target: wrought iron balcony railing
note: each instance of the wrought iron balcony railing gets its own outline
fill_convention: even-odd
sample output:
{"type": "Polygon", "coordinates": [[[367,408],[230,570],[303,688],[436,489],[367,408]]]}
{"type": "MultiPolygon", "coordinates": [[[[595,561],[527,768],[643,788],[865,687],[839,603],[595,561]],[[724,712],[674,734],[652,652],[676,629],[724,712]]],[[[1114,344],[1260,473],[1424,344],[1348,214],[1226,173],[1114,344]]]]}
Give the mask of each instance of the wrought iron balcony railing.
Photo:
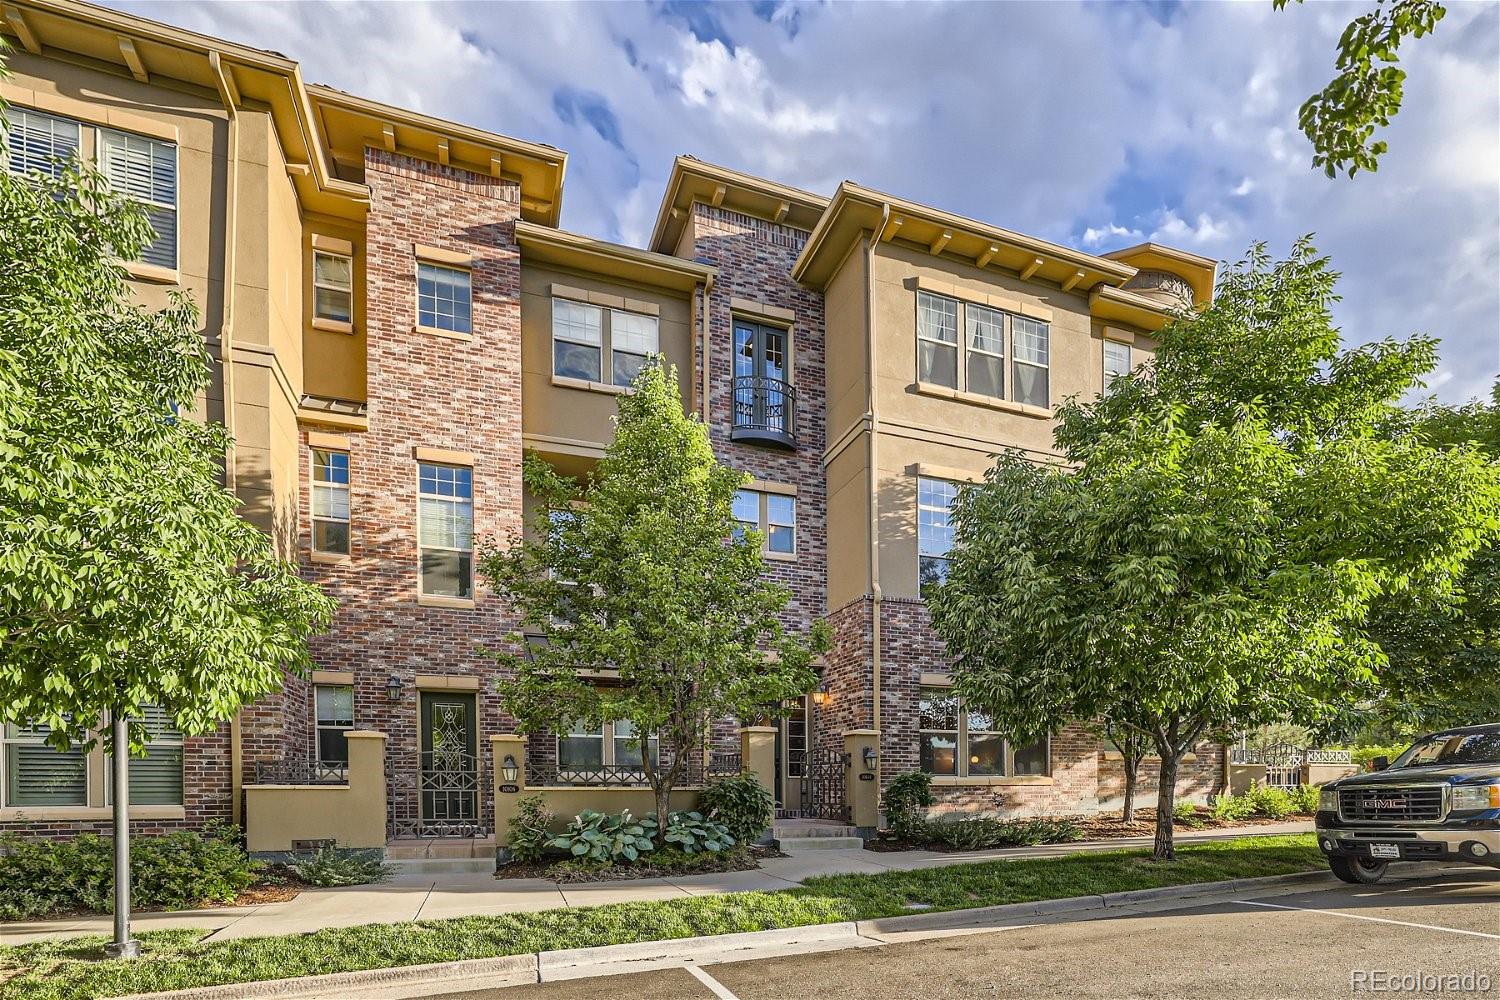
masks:
{"type": "Polygon", "coordinates": [[[259,785],[281,784],[288,785],[348,785],[347,765],[340,763],[327,763],[301,758],[284,758],[277,760],[259,760],[255,762],[255,783],[259,785]]]}
{"type": "Polygon", "coordinates": [[[758,375],[734,376],[733,385],[731,440],[767,444],[787,448],[796,448],[796,391],[793,385],[781,379],[758,375]]]}

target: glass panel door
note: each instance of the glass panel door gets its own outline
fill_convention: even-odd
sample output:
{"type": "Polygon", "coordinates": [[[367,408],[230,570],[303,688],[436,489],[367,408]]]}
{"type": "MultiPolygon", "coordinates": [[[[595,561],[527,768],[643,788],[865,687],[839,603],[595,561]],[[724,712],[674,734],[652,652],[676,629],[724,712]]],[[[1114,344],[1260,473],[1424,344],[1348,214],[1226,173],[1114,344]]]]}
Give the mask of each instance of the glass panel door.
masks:
{"type": "Polygon", "coordinates": [[[472,825],[478,822],[478,777],[476,704],[474,695],[439,692],[420,692],[422,762],[421,779],[421,819],[425,833],[446,833],[453,824],[472,825]]]}

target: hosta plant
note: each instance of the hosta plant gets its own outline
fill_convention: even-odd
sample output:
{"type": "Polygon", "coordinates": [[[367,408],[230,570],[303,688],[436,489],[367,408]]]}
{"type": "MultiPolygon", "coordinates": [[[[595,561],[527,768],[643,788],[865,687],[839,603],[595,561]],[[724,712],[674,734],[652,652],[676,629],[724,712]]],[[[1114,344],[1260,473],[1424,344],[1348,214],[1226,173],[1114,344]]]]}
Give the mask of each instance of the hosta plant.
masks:
{"type": "Polygon", "coordinates": [[[736,843],[736,839],[725,825],[705,817],[696,811],[669,813],[669,821],[663,838],[665,843],[676,847],[684,853],[690,855],[702,852],[716,853],[727,849],[736,843]]]}
{"type": "Polygon", "coordinates": [[[654,850],[653,838],[656,832],[655,819],[635,819],[628,809],[617,815],[606,814],[591,810],[584,810],[575,817],[566,830],[552,840],[550,846],[567,851],[573,858],[584,858],[599,862],[635,861],[641,853],[654,850]]]}

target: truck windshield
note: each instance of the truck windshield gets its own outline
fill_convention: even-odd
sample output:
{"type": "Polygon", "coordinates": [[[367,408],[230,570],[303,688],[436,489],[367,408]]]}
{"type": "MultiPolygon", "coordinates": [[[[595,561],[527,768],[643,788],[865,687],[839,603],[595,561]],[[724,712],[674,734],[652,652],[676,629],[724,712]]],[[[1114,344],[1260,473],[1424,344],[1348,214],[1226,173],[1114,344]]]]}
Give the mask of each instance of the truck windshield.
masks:
{"type": "Polygon", "coordinates": [[[1430,736],[1415,743],[1392,764],[1393,768],[1435,765],[1500,764],[1500,731],[1473,733],[1430,736]]]}

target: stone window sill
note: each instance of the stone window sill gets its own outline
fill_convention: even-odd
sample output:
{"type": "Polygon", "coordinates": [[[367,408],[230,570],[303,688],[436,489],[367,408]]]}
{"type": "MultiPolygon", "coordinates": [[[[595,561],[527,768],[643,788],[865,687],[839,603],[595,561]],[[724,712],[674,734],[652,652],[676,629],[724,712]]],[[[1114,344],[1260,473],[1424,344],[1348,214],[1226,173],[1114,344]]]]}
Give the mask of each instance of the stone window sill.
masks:
{"type": "Polygon", "coordinates": [[[924,382],[916,382],[915,391],[919,394],[939,398],[948,399],[963,403],[1040,419],[1049,419],[1053,416],[1050,407],[1041,407],[992,397],[981,394],[962,391],[946,386],[924,382]]]}
{"type": "Polygon", "coordinates": [[[455,609],[473,609],[476,602],[472,599],[420,594],[417,600],[418,606],[455,609]]]}
{"type": "MultiPolygon", "coordinates": [[[[41,822],[62,821],[109,820],[113,814],[112,807],[80,806],[13,806],[0,809],[0,820],[5,822],[20,821],[41,822]]],[[[129,817],[134,820],[185,820],[184,806],[160,805],[129,806],[129,817]]]]}
{"type": "Polygon", "coordinates": [[[795,553],[784,553],[765,551],[761,553],[764,560],[779,562],[796,562],[798,557],[795,553]]]}
{"type": "Polygon", "coordinates": [[[944,775],[934,775],[931,779],[932,786],[951,787],[1024,786],[1022,785],[1050,786],[1054,784],[1053,777],[1045,775],[991,776],[974,776],[960,777],[944,775]]]}
{"type": "Polygon", "coordinates": [[[634,389],[628,386],[622,386],[563,376],[555,375],[551,376],[551,384],[556,387],[601,393],[613,395],[633,395],[634,389]]]}
{"type": "Polygon", "coordinates": [[[119,261],[120,265],[133,278],[151,283],[173,285],[178,284],[180,280],[179,271],[175,268],[169,268],[138,261],[119,261]]]}
{"type": "Polygon", "coordinates": [[[474,338],[472,333],[448,330],[416,324],[413,332],[466,342],[471,342],[474,338]]]}
{"type": "Polygon", "coordinates": [[[313,329],[321,331],[352,335],[355,331],[354,323],[347,321],[341,321],[319,317],[314,317],[310,323],[313,329]]]}
{"type": "Polygon", "coordinates": [[[310,550],[310,562],[315,564],[334,565],[346,565],[351,563],[351,555],[345,554],[310,550]]]}

